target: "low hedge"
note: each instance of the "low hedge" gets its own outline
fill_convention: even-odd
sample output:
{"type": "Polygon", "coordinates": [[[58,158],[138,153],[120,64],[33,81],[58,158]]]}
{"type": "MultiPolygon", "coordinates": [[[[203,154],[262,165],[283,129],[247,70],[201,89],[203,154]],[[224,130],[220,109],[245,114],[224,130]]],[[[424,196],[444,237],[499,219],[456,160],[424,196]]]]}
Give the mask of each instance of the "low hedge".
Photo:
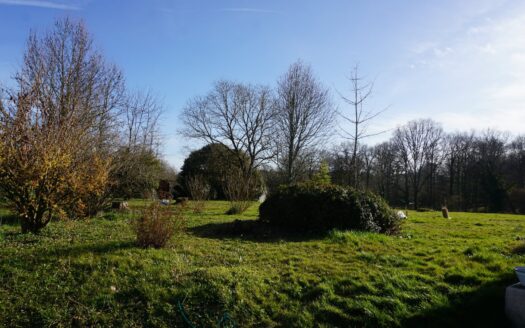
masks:
{"type": "Polygon", "coordinates": [[[260,221],[285,228],[296,230],[325,231],[332,229],[349,230],[359,230],[392,234],[399,230],[400,220],[395,213],[381,197],[372,193],[334,185],[315,185],[306,184],[279,188],[277,192],[270,195],[259,208],[260,221]]]}

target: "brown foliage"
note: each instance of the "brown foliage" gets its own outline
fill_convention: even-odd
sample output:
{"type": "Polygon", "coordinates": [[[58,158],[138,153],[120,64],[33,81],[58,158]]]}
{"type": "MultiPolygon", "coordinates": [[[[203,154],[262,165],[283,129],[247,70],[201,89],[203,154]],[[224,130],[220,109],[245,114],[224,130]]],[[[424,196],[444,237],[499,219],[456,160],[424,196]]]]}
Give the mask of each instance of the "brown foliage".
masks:
{"type": "Polygon", "coordinates": [[[139,218],[132,221],[132,225],[136,234],[138,245],[142,247],[150,247],[159,248],[164,247],[171,237],[176,233],[182,231],[185,225],[185,219],[181,210],[177,209],[177,208],[172,212],[169,207],[162,206],[158,202],[154,202],[144,210],[139,218]]]}
{"type": "Polygon", "coordinates": [[[82,23],[73,23],[67,19],[56,22],[55,29],[40,38],[34,34],[30,35],[22,69],[16,74],[17,90],[7,90],[4,103],[0,103],[0,187],[10,203],[19,216],[23,232],[38,232],[55,216],[81,217],[94,213],[107,199],[109,167],[111,163],[111,144],[115,135],[116,107],[121,95],[122,79],[119,71],[113,66],[105,64],[100,54],[91,48],[91,41],[82,23]]]}

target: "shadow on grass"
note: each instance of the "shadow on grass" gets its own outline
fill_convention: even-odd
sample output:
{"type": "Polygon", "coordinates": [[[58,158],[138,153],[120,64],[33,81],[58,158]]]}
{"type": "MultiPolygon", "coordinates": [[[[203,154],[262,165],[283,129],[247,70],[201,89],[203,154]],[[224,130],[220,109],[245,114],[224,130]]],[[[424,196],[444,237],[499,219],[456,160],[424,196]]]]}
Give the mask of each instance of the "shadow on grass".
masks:
{"type": "MultiPolygon", "coordinates": [[[[22,247],[34,246],[33,250],[37,253],[39,258],[45,261],[50,258],[65,257],[77,257],[86,254],[101,254],[112,253],[121,250],[139,248],[135,240],[102,241],[82,242],[81,241],[69,244],[65,243],[51,244],[42,243],[42,236],[31,234],[24,234],[18,231],[11,231],[3,233],[5,240],[12,245],[25,245],[22,247]]],[[[29,255],[33,261],[33,253],[29,255]]],[[[19,253],[20,258],[24,256],[19,253]]]]}
{"type": "Polygon", "coordinates": [[[525,254],[525,243],[523,243],[517,246],[512,249],[512,253],[517,255],[521,255],[525,254]]]}
{"type": "Polygon", "coordinates": [[[193,227],[187,230],[195,236],[206,238],[217,239],[237,239],[260,242],[273,242],[284,241],[297,242],[310,240],[321,239],[325,237],[327,233],[303,232],[291,232],[277,227],[271,226],[258,220],[236,220],[228,222],[211,223],[193,227]]]}
{"type": "Polygon", "coordinates": [[[4,225],[15,226],[19,225],[19,220],[17,216],[13,214],[7,214],[5,215],[0,215],[0,225],[4,225]]]}
{"type": "Polygon", "coordinates": [[[115,252],[121,250],[129,249],[138,248],[138,247],[135,241],[129,240],[131,241],[121,241],[101,242],[97,242],[93,244],[81,244],[62,247],[59,247],[45,251],[42,255],[45,257],[75,257],[90,253],[93,254],[103,254],[115,252]]]}
{"type": "Polygon", "coordinates": [[[516,282],[516,278],[514,274],[510,272],[503,275],[497,280],[483,284],[477,289],[471,292],[461,293],[449,296],[450,301],[450,305],[441,307],[433,308],[406,319],[402,321],[401,326],[406,327],[511,327],[511,324],[506,317],[504,308],[505,306],[505,288],[510,285],[516,282]]]}

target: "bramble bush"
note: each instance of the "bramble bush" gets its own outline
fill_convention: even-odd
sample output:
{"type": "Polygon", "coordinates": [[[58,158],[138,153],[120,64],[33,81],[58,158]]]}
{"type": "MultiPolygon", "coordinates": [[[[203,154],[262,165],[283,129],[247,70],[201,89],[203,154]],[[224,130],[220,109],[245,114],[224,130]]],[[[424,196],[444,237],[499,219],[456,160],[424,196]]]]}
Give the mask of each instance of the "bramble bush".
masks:
{"type": "Polygon", "coordinates": [[[381,197],[369,192],[359,191],[349,188],[332,185],[301,184],[292,186],[282,187],[276,192],[270,195],[260,207],[260,220],[267,223],[289,229],[297,230],[326,231],[333,229],[348,230],[359,230],[392,234],[398,232],[400,227],[400,222],[395,213],[381,197]]]}

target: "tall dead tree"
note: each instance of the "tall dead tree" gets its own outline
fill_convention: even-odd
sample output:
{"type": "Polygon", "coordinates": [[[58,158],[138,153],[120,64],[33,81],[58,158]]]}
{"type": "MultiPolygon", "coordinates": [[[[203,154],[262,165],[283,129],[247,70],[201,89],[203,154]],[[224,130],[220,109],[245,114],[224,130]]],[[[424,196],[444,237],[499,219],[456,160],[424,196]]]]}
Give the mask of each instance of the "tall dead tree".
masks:
{"type": "Polygon", "coordinates": [[[370,132],[368,130],[370,121],[371,121],[386,110],[386,108],[378,111],[370,110],[365,109],[364,105],[373,92],[374,82],[366,82],[363,77],[359,75],[359,69],[357,64],[352,71],[349,80],[351,84],[351,91],[349,96],[345,96],[341,95],[341,97],[350,107],[348,114],[343,113],[339,113],[342,118],[352,126],[349,128],[341,128],[341,133],[344,138],[348,139],[353,143],[352,162],[352,169],[354,183],[354,187],[359,188],[359,179],[358,154],[361,141],[366,138],[384,133],[386,131],[370,132]]]}
{"type": "Polygon", "coordinates": [[[298,61],[289,67],[288,71],[279,79],[277,88],[278,100],[278,111],[276,125],[276,134],[277,163],[285,173],[287,183],[295,183],[305,170],[303,163],[307,161],[308,155],[316,150],[319,145],[325,142],[332,132],[335,113],[330,101],[328,89],[324,88],[314,75],[310,67],[298,61]]]}

